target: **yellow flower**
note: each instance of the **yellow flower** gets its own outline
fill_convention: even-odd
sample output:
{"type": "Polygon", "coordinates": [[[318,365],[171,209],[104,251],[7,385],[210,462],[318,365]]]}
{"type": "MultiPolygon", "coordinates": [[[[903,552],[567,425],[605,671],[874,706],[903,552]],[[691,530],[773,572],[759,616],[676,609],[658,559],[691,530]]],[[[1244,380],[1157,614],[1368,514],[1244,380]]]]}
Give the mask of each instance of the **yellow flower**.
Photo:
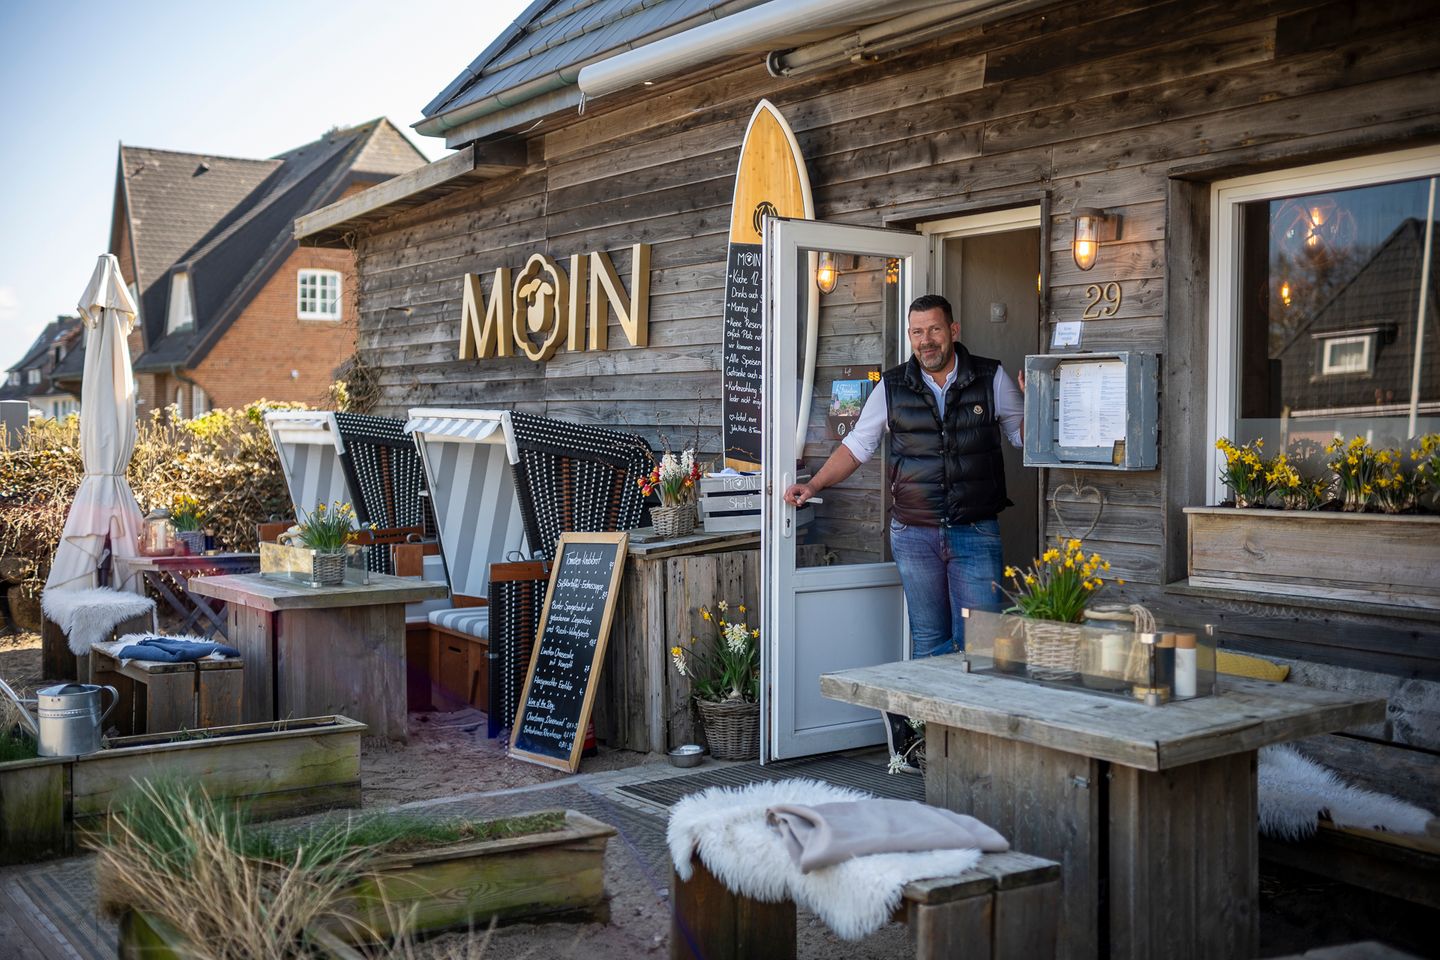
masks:
{"type": "Polygon", "coordinates": [[[752,630],[752,637],[758,639],[760,632],[758,628],[752,630]]]}
{"type": "Polygon", "coordinates": [[[1073,557],[1067,557],[1064,566],[1068,569],[1073,569],[1075,565],[1073,557]]]}
{"type": "Polygon", "coordinates": [[[747,610],[746,605],[740,604],[738,608],[739,612],[743,615],[747,610]]]}
{"type": "Polygon", "coordinates": [[[703,620],[707,621],[711,621],[711,615],[708,609],[702,609],[701,614],[703,620]]]}
{"type": "Polygon", "coordinates": [[[1083,588],[1088,591],[1093,590],[1094,586],[1091,581],[1087,580],[1083,582],[1083,588]]]}
{"type": "Polygon", "coordinates": [[[1081,540],[1072,538],[1068,542],[1068,549],[1072,551],[1077,551],[1081,549],[1081,540]]]}
{"type": "Polygon", "coordinates": [[[1117,585],[1123,585],[1127,582],[1123,579],[1117,579],[1116,581],[1117,585]]]}
{"type": "Polygon", "coordinates": [[[1024,578],[1025,584],[1029,585],[1033,585],[1037,582],[1037,578],[1033,575],[1027,574],[1024,578]]]}
{"type": "Polygon", "coordinates": [[[1046,551],[1042,556],[1042,562],[1051,563],[1059,559],[1060,554],[1058,550],[1052,548],[1052,549],[1046,551]]]}
{"type": "Polygon", "coordinates": [[[677,645],[671,647],[671,657],[680,657],[683,651],[681,647],[677,645]]]}
{"type": "Polygon", "coordinates": [[[1004,576],[1014,578],[1018,572],[1015,567],[1007,565],[1004,569],[1003,574],[1004,576]]]}

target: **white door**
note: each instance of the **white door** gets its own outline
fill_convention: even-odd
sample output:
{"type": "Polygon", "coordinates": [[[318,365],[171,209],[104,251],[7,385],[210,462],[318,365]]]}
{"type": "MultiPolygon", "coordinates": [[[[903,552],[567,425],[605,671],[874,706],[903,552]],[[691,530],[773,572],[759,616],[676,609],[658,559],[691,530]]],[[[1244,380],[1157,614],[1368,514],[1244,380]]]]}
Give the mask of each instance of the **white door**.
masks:
{"type": "Polygon", "coordinates": [[[763,377],[765,495],[762,512],[762,762],[878,744],[885,740],[878,713],[822,698],[818,678],[824,673],[899,660],[908,656],[904,599],[888,540],[888,497],[883,448],[845,482],[823,491],[808,523],[797,527],[796,510],[783,501],[783,492],[800,472],[815,473],[839,444],[847,413],[853,413],[872,374],[899,362],[903,357],[905,312],[910,300],[928,291],[928,241],[921,234],[810,221],[771,219],[766,224],[763,377]],[[807,373],[804,366],[812,254],[833,253],[840,277],[813,317],[818,341],[803,449],[798,445],[795,428],[807,373]]]}

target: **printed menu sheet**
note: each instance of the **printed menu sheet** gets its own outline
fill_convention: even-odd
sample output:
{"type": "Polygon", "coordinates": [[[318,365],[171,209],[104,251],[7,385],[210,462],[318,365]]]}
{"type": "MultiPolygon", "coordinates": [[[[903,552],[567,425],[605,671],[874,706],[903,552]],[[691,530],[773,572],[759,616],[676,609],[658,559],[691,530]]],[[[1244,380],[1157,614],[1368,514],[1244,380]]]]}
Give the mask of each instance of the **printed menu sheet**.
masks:
{"type": "Polygon", "coordinates": [[[1064,447],[1107,447],[1126,439],[1127,415],[1126,366],[1122,360],[1067,362],[1059,366],[1059,412],[1058,445],[1064,447]]]}

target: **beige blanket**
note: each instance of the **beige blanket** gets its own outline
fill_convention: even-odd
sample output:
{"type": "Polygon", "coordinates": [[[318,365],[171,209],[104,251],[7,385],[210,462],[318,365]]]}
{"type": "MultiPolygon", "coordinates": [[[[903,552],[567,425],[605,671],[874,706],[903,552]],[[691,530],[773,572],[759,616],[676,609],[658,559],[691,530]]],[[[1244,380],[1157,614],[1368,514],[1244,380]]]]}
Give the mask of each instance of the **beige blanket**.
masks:
{"type": "Polygon", "coordinates": [[[775,804],[766,809],[768,823],[782,836],[793,862],[805,873],[865,855],[881,853],[900,853],[952,849],[974,849],[989,853],[1008,851],[1008,841],[994,830],[973,817],[916,802],[886,799],[868,799],[851,802],[825,803],[812,806],[789,803],[775,804]]]}

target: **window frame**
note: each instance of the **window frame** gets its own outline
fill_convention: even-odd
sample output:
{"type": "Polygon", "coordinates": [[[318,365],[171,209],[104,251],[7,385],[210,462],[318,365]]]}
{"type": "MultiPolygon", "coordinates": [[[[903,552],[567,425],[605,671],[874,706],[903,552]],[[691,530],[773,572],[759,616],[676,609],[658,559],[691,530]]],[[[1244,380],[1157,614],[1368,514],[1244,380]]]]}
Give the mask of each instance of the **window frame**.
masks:
{"type": "Polygon", "coordinates": [[[33,367],[26,370],[26,385],[33,386],[39,385],[42,381],[41,370],[37,367],[33,367]]]}
{"type": "Polygon", "coordinates": [[[1374,154],[1340,161],[1301,166],[1214,182],[1210,192],[1210,241],[1207,372],[1206,457],[1207,468],[1206,489],[1207,502],[1219,502],[1218,453],[1214,443],[1221,437],[1234,436],[1239,386],[1236,363],[1240,347],[1240,263],[1241,205],[1291,195],[1324,192],[1405,180],[1440,176],[1440,145],[1374,154]]]}
{"type": "MultiPolygon", "coordinates": [[[[296,303],[297,319],[306,321],[339,322],[343,320],[343,273],[339,270],[328,268],[301,268],[297,270],[296,285],[296,303]],[[319,280],[333,277],[335,291],[333,312],[323,312],[303,309],[306,301],[305,284],[307,279],[319,280]]],[[[313,299],[318,304],[321,287],[317,286],[315,290],[316,295],[313,299]]]]}
{"type": "Polygon", "coordinates": [[[194,328],[196,324],[192,288],[188,271],[180,270],[171,274],[170,297],[167,309],[165,334],[168,335],[175,332],[194,328]]]}
{"type": "Polygon", "coordinates": [[[1375,336],[1371,334],[1360,334],[1356,335],[1334,336],[1324,338],[1321,342],[1321,358],[1320,375],[1325,376],[1372,374],[1374,365],[1374,346],[1375,336]],[[1341,345],[1350,345],[1360,343],[1363,348],[1359,366],[1340,366],[1333,363],[1331,358],[1332,348],[1341,345]]]}

